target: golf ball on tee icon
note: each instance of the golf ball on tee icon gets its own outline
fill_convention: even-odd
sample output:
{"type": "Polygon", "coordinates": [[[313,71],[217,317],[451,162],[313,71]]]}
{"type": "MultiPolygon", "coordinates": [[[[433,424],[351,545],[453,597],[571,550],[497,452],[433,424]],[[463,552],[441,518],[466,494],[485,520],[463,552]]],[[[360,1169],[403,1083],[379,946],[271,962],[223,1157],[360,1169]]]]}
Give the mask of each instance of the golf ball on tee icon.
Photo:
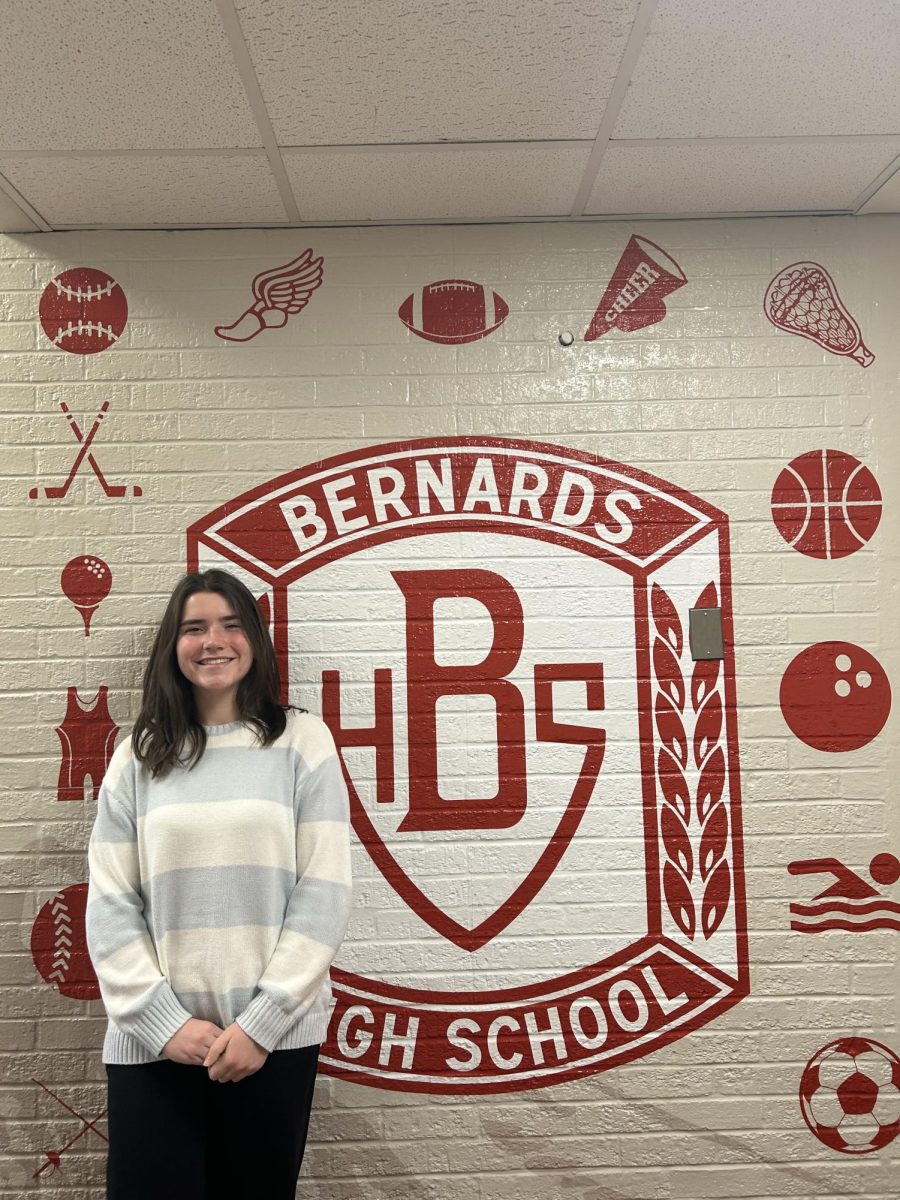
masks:
{"type": "Polygon", "coordinates": [[[84,624],[86,638],[90,636],[90,626],[93,613],[110,592],[112,579],[110,568],[103,560],[93,555],[78,555],[68,562],[61,573],[60,584],[63,592],[81,614],[84,624]]]}

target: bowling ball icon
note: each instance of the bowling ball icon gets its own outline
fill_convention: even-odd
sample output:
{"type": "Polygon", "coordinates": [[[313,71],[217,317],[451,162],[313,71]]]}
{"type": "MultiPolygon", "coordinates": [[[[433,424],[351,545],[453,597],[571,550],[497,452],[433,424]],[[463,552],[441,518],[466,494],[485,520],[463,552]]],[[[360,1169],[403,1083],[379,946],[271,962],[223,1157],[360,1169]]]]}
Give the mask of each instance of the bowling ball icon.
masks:
{"type": "Polygon", "coordinates": [[[891,689],[886,673],[876,658],[866,650],[849,642],[829,641],[810,645],[793,659],[784,674],[780,690],[781,709],[789,728],[800,740],[815,749],[831,752],[851,751],[866,745],[876,737],[886,722],[891,706],[891,689]]]}

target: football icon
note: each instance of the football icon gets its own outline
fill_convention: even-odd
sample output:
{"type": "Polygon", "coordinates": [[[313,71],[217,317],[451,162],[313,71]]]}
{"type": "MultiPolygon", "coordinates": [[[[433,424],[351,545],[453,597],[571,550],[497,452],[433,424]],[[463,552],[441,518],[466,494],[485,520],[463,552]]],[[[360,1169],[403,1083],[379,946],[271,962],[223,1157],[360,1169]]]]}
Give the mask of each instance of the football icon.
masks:
{"type": "Polygon", "coordinates": [[[414,334],[428,341],[445,344],[459,344],[471,342],[487,336],[499,327],[508,315],[509,307],[499,294],[474,281],[462,279],[448,279],[435,282],[408,296],[398,310],[399,317],[414,334]]]}
{"type": "Polygon", "coordinates": [[[799,1097],[802,1114],[812,1133],[827,1147],[845,1154],[863,1154],[875,1151],[889,1144],[900,1131],[900,1060],[889,1047],[867,1038],[847,1037],[832,1042],[821,1048],[810,1060],[801,1076],[799,1097]]]}

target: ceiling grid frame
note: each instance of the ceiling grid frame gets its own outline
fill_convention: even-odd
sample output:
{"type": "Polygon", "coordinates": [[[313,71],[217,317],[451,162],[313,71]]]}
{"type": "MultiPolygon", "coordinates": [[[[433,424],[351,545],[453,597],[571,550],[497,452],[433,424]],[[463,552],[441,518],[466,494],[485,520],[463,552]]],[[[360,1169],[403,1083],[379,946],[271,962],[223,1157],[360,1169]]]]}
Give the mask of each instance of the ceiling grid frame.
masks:
{"type": "Polygon", "coordinates": [[[610,96],[605,107],[593,148],[573,203],[570,215],[574,218],[583,217],[584,211],[597,179],[629,86],[633,69],[639,57],[658,7],[659,0],[641,0],[619,67],[610,96]]]}
{"type": "MultiPolygon", "coordinates": [[[[559,0],[533,0],[492,44],[492,10],[461,0],[442,7],[423,34],[415,22],[397,25],[398,0],[385,0],[385,14],[371,30],[354,25],[361,0],[350,0],[343,28],[328,26],[307,50],[308,21],[325,4],[336,21],[344,10],[335,0],[274,1],[263,11],[259,0],[206,0],[184,43],[155,41],[139,18],[150,0],[138,0],[128,19],[134,25],[138,73],[160,54],[161,78],[183,81],[184,125],[140,124],[150,96],[134,88],[127,54],[109,94],[122,96],[134,138],[129,147],[121,118],[106,149],[94,138],[65,140],[70,123],[56,122],[54,105],[66,103],[65,94],[45,90],[40,70],[15,76],[15,55],[28,46],[40,57],[47,0],[35,0],[19,12],[0,66],[6,61],[13,115],[5,123],[0,103],[0,226],[16,230],[226,228],[696,219],[794,215],[859,215],[900,210],[900,87],[885,67],[900,19],[879,0],[859,0],[877,21],[878,45],[861,32],[829,66],[839,77],[816,75],[815,51],[842,0],[697,0],[697,9],[681,0],[590,0],[574,14],[559,0]],[[345,51],[335,101],[372,140],[315,142],[316,133],[328,134],[328,93],[311,90],[328,81],[328,46],[345,51]],[[706,195],[663,151],[722,151],[706,195]],[[802,97],[798,79],[760,75],[768,38],[777,35],[771,62],[792,54],[811,106],[801,114],[776,106],[802,97]],[[473,89],[440,103],[441,91],[418,97],[431,80],[425,65],[446,44],[443,75],[473,89]],[[558,88],[559,109],[546,111],[548,64],[577,51],[569,84],[558,88]],[[215,53],[200,93],[190,72],[201,38],[215,53]],[[840,115],[826,95],[817,131],[814,96],[833,85],[847,105],[840,115]],[[457,178],[468,153],[482,167],[468,191],[457,178]],[[670,83],[702,121],[694,122],[664,90],[670,83]],[[296,129],[311,141],[287,141],[293,103],[296,129]],[[734,28],[720,58],[705,51],[734,28]],[[343,87],[352,78],[359,49],[360,93],[343,87]],[[746,26],[748,70],[741,73],[741,30],[746,26]],[[418,131],[432,135],[414,140],[378,140],[379,133],[399,138],[418,131]],[[95,171],[86,197],[73,181],[95,171]],[[516,96],[527,101],[516,138],[516,96]],[[740,135],[742,104],[747,105],[749,135],[740,135]],[[798,146],[797,162],[784,166],[789,146],[798,146]],[[727,88],[719,118],[715,87],[727,88]],[[401,60],[417,65],[412,74],[394,69],[401,60]],[[865,105],[857,80],[868,79],[865,105]],[[717,186],[734,170],[730,189],[717,186]],[[588,88],[587,60],[596,72],[588,88]],[[329,212],[329,194],[341,201],[329,212]],[[772,28],[756,17],[768,12],[772,28]]],[[[96,49],[94,72],[127,37],[127,27],[97,25],[100,0],[91,0],[75,37],[47,33],[47,61],[55,63],[70,45],[83,57],[96,49]]],[[[161,0],[171,31],[178,0],[161,0]]],[[[81,112],[101,111],[99,91],[81,112]]],[[[346,127],[332,120],[338,139],[346,127]]]]}
{"type": "Polygon", "coordinates": [[[13,206],[19,209],[25,218],[36,224],[41,232],[54,232],[53,227],[45,219],[9,181],[4,174],[0,173],[0,190],[13,206]]]}
{"type": "Polygon", "coordinates": [[[900,153],[873,182],[857,196],[853,209],[853,214],[858,214],[880,190],[900,173],[900,153]]]}
{"type": "Polygon", "coordinates": [[[236,9],[232,0],[215,0],[216,7],[229,42],[237,71],[240,78],[263,144],[289,223],[300,223],[302,219],[274,132],[236,9]]]}

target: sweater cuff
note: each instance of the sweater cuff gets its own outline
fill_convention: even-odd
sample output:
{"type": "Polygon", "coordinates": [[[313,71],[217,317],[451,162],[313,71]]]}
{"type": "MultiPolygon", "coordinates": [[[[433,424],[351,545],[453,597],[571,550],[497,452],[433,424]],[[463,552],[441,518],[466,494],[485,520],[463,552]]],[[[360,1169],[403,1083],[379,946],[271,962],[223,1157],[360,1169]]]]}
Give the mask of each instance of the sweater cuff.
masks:
{"type": "Polygon", "coordinates": [[[261,991],[235,1020],[245,1033],[266,1050],[271,1051],[297,1019],[297,1014],[286,1014],[261,991]]]}
{"type": "Polygon", "coordinates": [[[168,1041],[192,1016],[182,1005],[169,984],[165,981],[155,995],[149,1007],[134,1023],[129,1031],[158,1057],[168,1041]]]}

